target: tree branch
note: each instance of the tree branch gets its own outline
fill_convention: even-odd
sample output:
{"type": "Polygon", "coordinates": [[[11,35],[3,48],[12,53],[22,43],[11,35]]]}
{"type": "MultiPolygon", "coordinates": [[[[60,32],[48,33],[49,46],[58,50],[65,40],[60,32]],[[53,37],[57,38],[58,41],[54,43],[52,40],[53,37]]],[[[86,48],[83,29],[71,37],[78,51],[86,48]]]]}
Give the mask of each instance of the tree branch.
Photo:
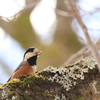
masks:
{"type": "Polygon", "coordinates": [[[74,60],[78,60],[76,59],[83,55],[84,52],[88,49],[86,45],[85,47],[84,47],[78,51],[78,52],[74,54],[62,65],[59,67],[63,67],[68,64],[73,63],[76,61],[74,60]]]}
{"type": "Polygon", "coordinates": [[[92,40],[91,39],[89,35],[87,30],[88,30],[85,25],[84,25],[78,12],[76,9],[76,6],[74,0],[65,0],[65,3],[66,5],[69,9],[73,15],[73,16],[77,21],[81,27],[86,38],[87,45],[91,48],[92,51],[95,56],[98,63],[98,69],[100,72],[100,59],[98,51],[96,46],[92,40]]]}
{"type": "Polygon", "coordinates": [[[72,15],[67,12],[61,10],[56,8],[55,11],[57,14],[65,17],[72,17],[72,15]]]}
{"type": "MultiPolygon", "coordinates": [[[[20,4],[17,5],[23,8],[23,9],[17,12],[15,12],[17,13],[9,17],[0,16],[0,19],[3,19],[9,22],[10,21],[13,19],[15,19],[20,15],[18,14],[22,14],[20,13],[25,9],[32,8],[30,7],[34,7],[42,0],[35,0],[31,3],[26,5],[25,7],[20,5],[20,4]]],[[[17,3],[16,0],[15,2],[17,3]]]]}
{"type": "MultiPolygon", "coordinates": [[[[76,63],[71,65],[66,65],[66,67],[60,68],[55,68],[50,66],[37,73],[34,75],[24,76],[20,76],[19,79],[14,79],[8,82],[4,85],[3,86],[0,91],[0,100],[7,100],[5,99],[12,100],[16,100],[14,99],[21,100],[43,100],[48,98],[48,100],[85,100],[85,99],[87,100],[91,98],[96,98],[98,100],[100,99],[99,96],[98,92],[99,92],[100,78],[99,76],[100,74],[97,68],[97,63],[94,57],[93,56],[85,59],[83,59],[76,63]],[[92,92],[92,95],[89,94],[92,92]],[[95,93],[94,91],[95,88],[95,93]],[[95,85],[94,83],[95,81],[95,85]],[[91,83],[91,87],[90,85],[91,83]]],[[[95,100],[95,99],[91,99],[91,100],[95,100]]]]}

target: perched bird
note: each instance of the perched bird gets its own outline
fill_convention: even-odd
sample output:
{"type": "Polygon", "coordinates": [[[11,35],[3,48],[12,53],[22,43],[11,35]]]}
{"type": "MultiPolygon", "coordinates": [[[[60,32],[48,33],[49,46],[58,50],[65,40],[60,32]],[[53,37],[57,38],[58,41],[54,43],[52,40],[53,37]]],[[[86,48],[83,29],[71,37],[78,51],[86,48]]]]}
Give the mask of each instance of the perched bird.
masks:
{"type": "Polygon", "coordinates": [[[28,49],[27,49],[24,55],[23,60],[19,65],[12,75],[8,81],[13,79],[16,78],[17,78],[22,75],[27,75],[34,74],[37,70],[36,61],[38,56],[42,54],[42,51],[40,51],[36,48],[32,47],[28,49]]]}

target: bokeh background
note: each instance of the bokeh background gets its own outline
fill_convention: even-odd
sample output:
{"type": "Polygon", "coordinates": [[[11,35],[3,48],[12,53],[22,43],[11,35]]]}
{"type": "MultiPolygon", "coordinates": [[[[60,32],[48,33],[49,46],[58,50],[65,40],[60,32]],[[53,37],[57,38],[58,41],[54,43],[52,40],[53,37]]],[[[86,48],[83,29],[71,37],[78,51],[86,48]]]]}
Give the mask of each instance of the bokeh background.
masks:
{"type": "MultiPolygon", "coordinates": [[[[68,12],[67,8],[63,0],[42,0],[39,2],[35,4],[34,2],[39,1],[37,0],[7,0],[0,0],[0,83],[5,83],[13,72],[17,67],[22,60],[23,59],[23,55],[26,49],[30,47],[35,47],[42,51],[43,51],[43,53],[39,58],[37,62],[38,70],[42,70],[42,69],[47,67],[50,66],[58,67],[62,65],[65,61],[69,59],[71,55],[75,53],[82,48],[85,44],[85,42],[78,37],[80,37],[84,38],[84,37],[83,33],[75,19],[72,17],[63,16],[56,13],[56,9],[59,9],[65,12],[68,12]]],[[[91,1],[95,1],[93,0],[75,0],[76,4],[77,4],[77,8],[80,13],[80,14],[85,25],[88,27],[90,36],[94,39],[97,40],[97,39],[100,35],[99,31],[100,27],[100,19],[99,14],[100,16],[100,11],[95,9],[100,7],[100,1],[98,0],[94,2],[91,5],[91,1]],[[93,11],[96,10],[95,12],[93,11]]]]}

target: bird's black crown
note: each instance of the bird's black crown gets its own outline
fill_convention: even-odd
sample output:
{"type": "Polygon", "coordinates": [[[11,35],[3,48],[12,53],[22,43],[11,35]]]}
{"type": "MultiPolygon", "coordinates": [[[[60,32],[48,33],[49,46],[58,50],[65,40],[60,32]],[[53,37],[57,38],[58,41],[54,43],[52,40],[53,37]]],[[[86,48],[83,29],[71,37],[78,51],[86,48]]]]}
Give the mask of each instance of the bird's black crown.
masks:
{"type": "Polygon", "coordinates": [[[35,48],[33,47],[29,47],[31,48],[27,49],[24,55],[25,58],[26,53],[31,52],[33,52],[35,48]]]}

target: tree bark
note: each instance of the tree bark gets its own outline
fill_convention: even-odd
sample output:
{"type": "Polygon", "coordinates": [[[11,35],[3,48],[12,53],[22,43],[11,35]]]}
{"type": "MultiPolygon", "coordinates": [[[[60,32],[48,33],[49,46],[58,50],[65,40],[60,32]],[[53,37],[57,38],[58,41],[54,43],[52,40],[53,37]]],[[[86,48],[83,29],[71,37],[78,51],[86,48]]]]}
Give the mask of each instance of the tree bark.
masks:
{"type": "Polygon", "coordinates": [[[100,93],[100,74],[97,68],[97,63],[94,57],[95,56],[91,56],[81,60],[78,62],[74,64],[65,66],[66,67],[60,68],[55,68],[50,66],[40,71],[33,75],[25,76],[20,76],[19,79],[14,79],[4,84],[0,90],[0,100],[100,100],[99,91],[100,93]]]}

